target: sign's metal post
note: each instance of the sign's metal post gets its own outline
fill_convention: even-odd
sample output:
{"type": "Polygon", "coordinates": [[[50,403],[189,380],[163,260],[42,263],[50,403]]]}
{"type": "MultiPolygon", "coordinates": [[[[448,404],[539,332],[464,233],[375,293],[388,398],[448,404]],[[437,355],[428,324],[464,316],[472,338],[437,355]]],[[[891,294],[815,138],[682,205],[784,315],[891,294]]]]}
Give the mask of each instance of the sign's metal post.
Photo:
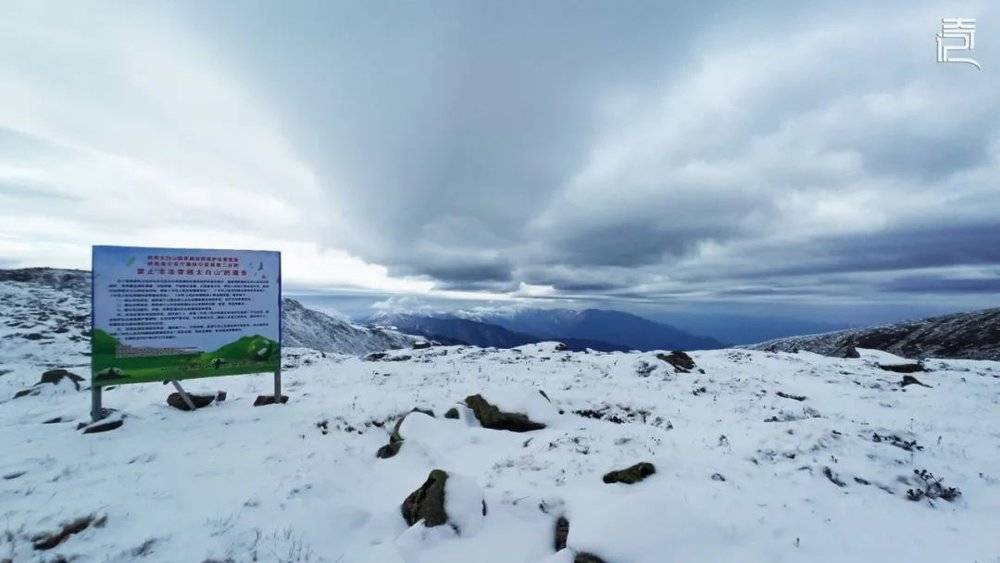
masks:
{"type": "Polygon", "coordinates": [[[102,390],[100,386],[92,385],[91,390],[92,399],[91,416],[92,422],[96,422],[102,418],[103,418],[102,397],[102,390]]]}
{"type": "Polygon", "coordinates": [[[280,366],[274,373],[274,398],[275,404],[281,404],[281,371],[280,366]]]}

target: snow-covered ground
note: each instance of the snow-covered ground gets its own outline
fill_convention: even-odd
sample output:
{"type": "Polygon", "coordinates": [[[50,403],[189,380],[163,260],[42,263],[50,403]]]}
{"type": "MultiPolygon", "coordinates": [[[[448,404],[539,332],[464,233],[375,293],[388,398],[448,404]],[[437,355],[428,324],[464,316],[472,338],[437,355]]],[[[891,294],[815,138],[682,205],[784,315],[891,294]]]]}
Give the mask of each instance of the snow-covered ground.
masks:
{"type": "MultiPolygon", "coordinates": [[[[34,384],[44,370],[60,366],[87,376],[85,349],[75,329],[36,341],[8,309],[0,334],[0,561],[262,561],[409,563],[570,563],[576,551],[592,553],[608,563],[658,563],[672,561],[999,561],[1000,546],[1000,361],[929,360],[915,377],[930,387],[900,384],[904,375],[877,368],[886,356],[865,351],[856,359],[742,350],[692,352],[697,368],[682,374],[652,353],[569,353],[547,343],[508,350],[450,347],[392,351],[381,362],[298,349],[286,349],[284,379],[288,405],[251,408],[255,396],[270,391],[271,377],[240,376],[184,382],[190,392],[226,390],[228,399],[191,413],[164,404],[171,387],[148,383],[106,390],[105,404],[126,414],[124,426],[109,432],[83,435],[76,426],[87,419],[90,393],[66,380],[15,400],[13,394],[34,384]],[[448,471],[446,508],[455,526],[406,526],[399,506],[435,469],[448,471]],[[442,415],[476,392],[507,410],[522,410],[547,428],[523,433],[483,429],[463,407],[457,420],[442,415]],[[914,471],[926,469],[962,494],[953,500],[909,501],[906,490],[922,488],[914,471]],[[634,485],[603,483],[603,474],[644,461],[655,463],[657,473],[634,485]],[[96,520],[49,550],[35,550],[32,540],[89,514],[96,520]],[[377,459],[398,417],[416,407],[433,410],[436,417],[411,413],[399,430],[405,440],[397,456],[377,459]],[[569,521],[568,549],[554,553],[555,522],[561,515],[569,521]]],[[[52,312],[44,327],[63,322],[52,312]]]]}

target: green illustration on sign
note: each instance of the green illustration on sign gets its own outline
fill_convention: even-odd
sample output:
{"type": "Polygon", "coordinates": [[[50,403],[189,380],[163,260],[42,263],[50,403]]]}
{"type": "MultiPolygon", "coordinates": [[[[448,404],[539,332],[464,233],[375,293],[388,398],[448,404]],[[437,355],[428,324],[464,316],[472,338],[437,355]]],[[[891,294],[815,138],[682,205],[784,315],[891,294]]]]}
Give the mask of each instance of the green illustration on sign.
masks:
{"type": "Polygon", "coordinates": [[[278,342],[259,335],[244,336],[211,352],[203,352],[123,357],[118,354],[121,344],[115,337],[100,329],[94,331],[92,339],[92,363],[94,384],[104,386],[118,384],[147,382],[254,373],[273,372],[279,370],[280,348],[278,342]]]}

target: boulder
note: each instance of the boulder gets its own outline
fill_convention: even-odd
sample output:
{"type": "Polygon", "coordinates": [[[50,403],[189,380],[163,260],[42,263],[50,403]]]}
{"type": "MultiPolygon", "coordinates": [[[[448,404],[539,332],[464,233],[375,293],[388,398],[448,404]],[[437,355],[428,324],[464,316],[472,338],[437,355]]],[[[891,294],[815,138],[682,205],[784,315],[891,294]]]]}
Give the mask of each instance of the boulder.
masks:
{"type": "Polygon", "coordinates": [[[844,351],[842,355],[843,358],[847,358],[854,359],[860,358],[860,354],[854,346],[849,346],[844,351]]]}
{"type": "Polygon", "coordinates": [[[449,419],[459,419],[460,417],[458,410],[454,406],[444,413],[444,418],[449,419]]]}
{"type": "Polygon", "coordinates": [[[58,385],[64,379],[68,379],[74,386],[78,392],[80,389],[80,382],[84,381],[84,378],[67,370],[59,368],[47,371],[42,374],[39,381],[29,388],[18,391],[13,397],[15,399],[27,396],[36,396],[40,394],[39,386],[46,384],[58,385]]]}
{"type": "Polygon", "coordinates": [[[603,482],[609,484],[615,483],[632,484],[639,482],[656,472],[655,467],[652,463],[646,462],[640,462],[628,468],[609,472],[603,476],[603,482]]]}
{"type": "Polygon", "coordinates": [[[406,498],[401,506],[401,512],[408,525],[412,526],[422,521],[427,528],[447,524],[459,535],[466,536],[473,535],[481,528],[483,520],[487,513],[487,506],[480,487],[472,479],[458,475],[450,475],[439,468],[431,471],[425,483],[406,498]]]}
{"type": "Polygon", "coordinates": [[[490,403],[481,395],[476,394],[466,397],[465,403],[473,412],[477,419],[484,428],[519,432],[523,432],[544,429],[547,425],[531,420],[526,414],[501,411],[498,407],[490,403]]]}
{"type": "Polygon", "coordinates": [[[40,380],[36,385],[45,384],[47,383],[57,385],[64,379],[69,379],[73,384],[77,390],[81,389],[79,383],[85,381],[84,378],[65,369],[60,368],[47,371],[42,374],[40,380]]]}
{"type": "Polygon", "coordinates": [[[407,524],[411,526],[421,521],[428,527],[442,525],[448,522],[448,517],[445,507],[445,487],[448,476],[447,472],[436,468],[430,472],[426,481],[422,486],[408,495],[401,506],[401,513],[407,524]]]}
{"type": "Polygon", "coordinates": [[[659,353],[655,356],[659,359],[670,364],[674,367],[676,372],[683,373],[687,373],[696,367],[696,366],[693,360],[689,355],[682,351],[674,351],[669,354],[659,353]]]}
{"type": "Polygon", "coordinates": [[[427,341],[418,341],[413,343],[412,348],[416,350],[422,349],[426,349],[431,348],[432,344],[427,341]]]}
{"type": "MultiPolygon", "coordinates": [[[[187,411],[192,410],[179,392],[172,392],[167,399],[167,404],[172,407],[180,410],[187,411]]],[[[216,395],[202,395],[189,393],[188,395],[194,405],[195,409],[199,409],[207,406],[216,400],[216,395]]]]}

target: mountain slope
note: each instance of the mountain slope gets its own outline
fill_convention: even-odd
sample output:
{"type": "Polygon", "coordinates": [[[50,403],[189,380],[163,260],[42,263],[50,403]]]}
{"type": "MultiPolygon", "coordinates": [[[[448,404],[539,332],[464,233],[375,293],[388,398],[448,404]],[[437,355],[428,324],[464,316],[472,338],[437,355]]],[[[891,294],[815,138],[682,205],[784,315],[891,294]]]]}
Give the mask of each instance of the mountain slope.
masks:
{"type": "Polygon", "coordinates": [[[284,346],[313,348],[321,351],[357,355],[388,349],[408,347],[418,338],[390,330],[358,326],[318,311],[307,308],[294,299],[284,298],[282,302],[282,342],[284,346]]]}
{"type": "Polygon", "coordinates": [[[862,329],[855,329],[819,334],[777,339],[749,346],[747,348],[770,351],[785,351],[804,350],[831,356],[844,356],[851,347],[872,348],[887,351],[901,356],[914,358],[922,357],[980,359],[1000,360],[1000,308],[953,314],[862,329]]]}
{"type": "Polygon", "coordinates": [[[562,340],[572,338],[606,342],[625,349],[646,351],[662,349],[685,350],[722,348],[723,344],[715,339],[693,335],[667,324],[655,322],[636,315],[619,311],[596,309],[577,310],[561,309],[522,309],[479,316],[483,321],[494,323],[509,329],[536,335],[546,339],[562,340]]]}

